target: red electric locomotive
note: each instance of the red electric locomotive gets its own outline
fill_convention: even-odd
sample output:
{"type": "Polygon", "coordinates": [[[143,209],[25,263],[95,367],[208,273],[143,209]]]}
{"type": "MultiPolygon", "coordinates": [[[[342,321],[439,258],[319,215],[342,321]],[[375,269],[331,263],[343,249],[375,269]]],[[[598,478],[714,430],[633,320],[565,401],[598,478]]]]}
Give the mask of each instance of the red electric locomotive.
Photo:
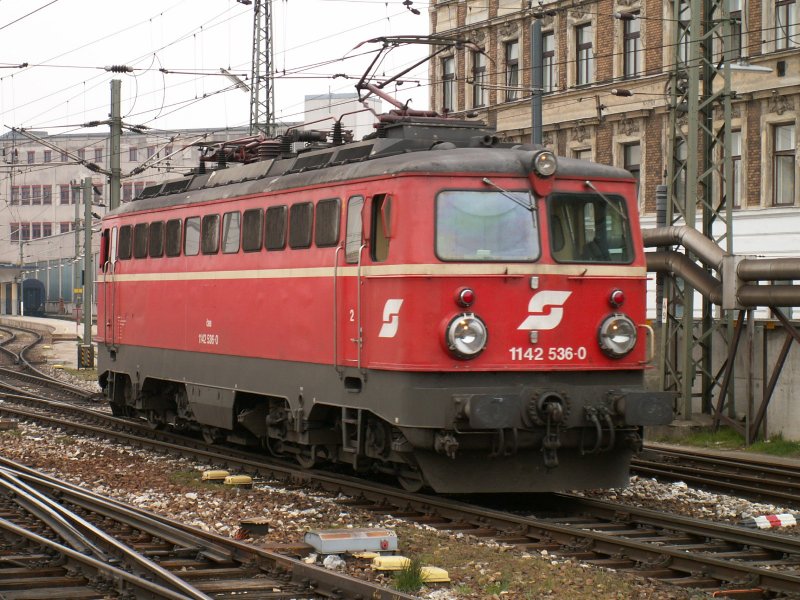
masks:
{"type": "Polygon", "coordinates": [[[641,446],[641,426],[668,423],[672,415],[672,396],[643,389],[649,337],[645,323],[646,269],[636,207],[635,181],[626,170],[560,157],[538,146],[502,144],[480,123],[440,118],[413,119],[396,115],[384,119],[373,139],[291,154],[288,144],[249,141],[218,148],[212,158],[225,167],[147,188],[140,197],[107,215],[103,220],[98,302],[100,380],[115,413],[202,432],[208,440],[258,444],[276,455],[292,456],[305,467],[324,462],[350,463],[356,470],[390,473],[411,489],[426,485],[439,492],[545,491],[625,485],[631,454],[641,446]]]}

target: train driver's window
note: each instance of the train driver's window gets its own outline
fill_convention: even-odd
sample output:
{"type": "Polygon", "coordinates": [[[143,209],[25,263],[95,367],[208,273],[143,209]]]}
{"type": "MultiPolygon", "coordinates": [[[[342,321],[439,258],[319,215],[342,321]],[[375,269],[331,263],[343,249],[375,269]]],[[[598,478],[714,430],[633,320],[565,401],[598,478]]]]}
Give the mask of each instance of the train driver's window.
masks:
{"type": "Polygon", "coordinates": [[[618,196],[601,196],[597,194],[562,194],[552,194],[548,202],[548,209],[550,217],[551,250],[556,262],[630,263],[633,257],[630,241],[630,224],[626,214],[624,200],[618,196]]]}
{"type": "Polygon", "coordinates": [[[281,250],[285,248],[286,242],[287,217],[288,211],[286,205],[269,207],[266,212],[266,235],[265,246],[267,250],[281,250]]]}
{"type": "Polygon", "coordinates": [[[313,223],[313,204],[310,202],[294,203],[290,208],[289,221],[289,246],[294,249],[298,249],[309,248],[311,244],[313,223]]]}
{"type": "Polygon", "coordinates": [[[317,247],[326,247],[338,245],[340,230],[340,202],[338,198],[320,200],[317,204],[316,212],[315,243],[317,247]]]}
{"type": "Polygon", "coordinates": [[[203,254],[216,254],[219,250],[219,215],[213,214],[202,217],[201,240],[202,238],[201,249],[203,254]]]}
{"type": "Polygon", "coordinates": [[[166,255],[169,257],[173,257],[180,256],[181,244],[181,222],[179,218],[167,221],[166,226],[166,255]]]}
{"type": "Polygon", "coordinates": [[[116,262],[117,258],[117,253],[118,233],[116,225],[112,230],[111,234],[110,247],[110,260],[113,266],[116,262]]]}
{"type": "Polygon", "coordinates": [[[346,262],[353,264],[358,263],[363,238],[362,233],[363,226],[362,221],[362,209],[364,204],[364,200],[363,196],[354,196],[348,199],[345,252],[346,262]]]}
{"type": "Polygon", "coordinates": [[[223,215],[222,238],[222,243],[223,253],[236,253],[239,251],[240,237],[240,212],[230,212],[223,215]]]}
{"type": "Polygon", "coordinates": [[[244,212],[243,216],[242,231],[242,249],[246,252],[251,252],[258,251],[262,248],[263,228],[263,213],[262,209],[251,209],[244,212]]]}
{"type": "Polygon", "coordinates": [[[148,253],[151,258],[163,257],[164,247],[164,222],[162,221],[151,222],[149,229],[149,244],[148,253]]]}
{"type": "Polygon", "coordinates": [[[194,256],[199,253],[200,239],[200,217],[190,217],[185,220],[184,231],[184,255],[189,256],[194,256]]]}
{"type": "Polygon", "coordinates": [[[388,257],[391,226],[391,197],[384,194],[380,194],[373,197],[372,206],[371,227],[372,235],[370,236],[371,242],[371,257],[373,261],[380,262],[385,261],[388,257]]]}
{"type": "Polygon", "coordinates": [[[118,255],[119,259],[126,260],[131,258],[132,246],[132,228],[129,224],[124,226],[120,227],[119,240],[119,244],[118,246],[119,250],[118,255]]]}

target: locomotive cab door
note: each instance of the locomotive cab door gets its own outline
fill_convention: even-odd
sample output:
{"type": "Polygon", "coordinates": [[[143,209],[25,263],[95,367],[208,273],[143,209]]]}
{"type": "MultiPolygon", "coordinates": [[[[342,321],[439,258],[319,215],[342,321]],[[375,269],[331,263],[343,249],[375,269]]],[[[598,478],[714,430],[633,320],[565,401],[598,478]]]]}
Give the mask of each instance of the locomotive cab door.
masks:
{"type": "Polygon", "coordinates": [[[349,368],[360,368],[362,342],[362,292],[360,283],[362,266],[366,255],[366,241],[363,214],[366,197],[362,194],[351,194],[346,203],[346,228],[344,244],[337,249],[336,262],[334,277],[334,306],[335,310],[334,347],[334,365],[339,372],[349,368]]]}

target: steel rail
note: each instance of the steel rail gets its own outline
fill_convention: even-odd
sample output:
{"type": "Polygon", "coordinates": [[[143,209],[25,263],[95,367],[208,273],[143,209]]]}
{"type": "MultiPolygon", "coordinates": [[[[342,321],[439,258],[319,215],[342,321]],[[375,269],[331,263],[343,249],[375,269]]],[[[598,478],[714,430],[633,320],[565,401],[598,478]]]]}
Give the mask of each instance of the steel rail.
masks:
{"type": "MultiPolygon", "coordinates": [[[[501,541],[510,540],[523,545],[536,545],[535,540],[554,540],[566,548],[562,553],[577,546],[596,555],[612,557],[622,554],[644,564],[665,564],[674,577],[675,573],[693,574],[700,570],[721,581],[739,582],[745,579],[770,591],[793,592],[800,590],[800,574],[776,571],[775,564],[766,566],[750,565],[708,555],[701,542],[699,551],[692,552],[684,546],[671,548],[668,544],[651,543],[572,525],[554,523],[534,517],[525,517],[473,506],[447,499],[404,492],[390,487],[352,478],[296,469],[287,466],[265,463],[261,457],[235,458],[225,450],[212,451],[194,448],[193,453],[202,460],[285,481],[315,486],[333,493],[343,493],[357,498],[355,506],[403,516],[416,512],[427,523],[444,528],[474,530],[484,535],[488,527],[495,531],[490,535],[501,541]]],[[[563,500],[590,511],[600,511],[606,519],[610,515],[626,515],[635,523],[684,532],[684,537],[717,539],[748,548],[757,547],[769,552],[777,559],[782,555],[800,556],[800,539],[744,528],[663,514],[627,506],[591,501],[575,496],[564,496],[563,500]]],[[[176,443],[161,443],[148,439],[134,439],[137,445],[173,449],[186,456],[187,449],[176,443]]],[[[64,421],[52,420],[63,428],[81,428],[64,421]]],[[[90,431],[109,436],[114,434],[92,427],[90,431]]],[[[744,553],[733,550],[739,559],[744,553]]]]}

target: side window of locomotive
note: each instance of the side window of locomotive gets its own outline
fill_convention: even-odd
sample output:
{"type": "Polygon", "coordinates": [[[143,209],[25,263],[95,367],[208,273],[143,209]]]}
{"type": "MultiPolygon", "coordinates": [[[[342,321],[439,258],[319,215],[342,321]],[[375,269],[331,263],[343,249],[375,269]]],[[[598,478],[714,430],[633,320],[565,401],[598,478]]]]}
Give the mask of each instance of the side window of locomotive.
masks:
{"type": "Polygon", "coordinates": [[[166,255],[169,257],[173,257],[180,256],[181,248],[181,222],[179,218],[167,221],[166,226],[166,255]]]}
{"type": "Polygon", "coordinates": [[[552,255],[557,262],[628,263],[633,259],[629,222],[624,201],[620,196],[608,196],[602,197],[597,194],[553,194],[549,201],[549,223],[552,255]]]}
{"type": "Polygon", "coordinates": [[[148,243],[148,223],[139,223],[134,226],[134,236],[133,253],[135,258],[139,259],[147,257],[148,243]]]}
{"type": "Polygon", "coordinates": [[[199,253],[200,241],[200,217],[190,217],[185,220],[184,231],[184,255],[189,256],[194,256],[199,253]]]}
{"type": "Polygon", "coordinates": [[[281,250],[285,248],[286,242],[287,217],[288,211],[286,205],[269,207],[266,212],[266,240],[265,245],[267,250],[281,250]]]}
{"type": "Polygon", "coordinates": [[[236,253],[239,251],[240,237],[240,212],[230,212],[223,215],[222,238],[222,245],[223,253],[236,253]]]}
{"type": "Polygon", "coordinates": [[[205,215],[202,219],[201,240],[202,238],[201,249],[203,254],[216,254],[219,250],[219,215],[214,214],[210,215],[205,215]]]}
{"type": "Polygon", "coordinates": [[[310,202],[295,203],[290,207],[289,222],[289,246],[294,249],[298,249],[309,248],[311,244],[313,224],[313,204],[310,202]]]}
{"type": "Polygon", "coordinates": [[[340,226],[340,200],[337,198],[320,200],[317,204],[316,209],[315,246],[320,247],[334,246],[339,242],[340,226]]]}
{"type": "Polygon", "coordinates": [[[540,256],[539,234],[535,210],[529,193],[516,191],[504,192],[496,191],[449,190],[440,192],[436,199],[436,235],[435,250],[439,259],[447,261],[492,261],[496,262],[517,261],[532,261],[540,256]]]}
{"type": "Polygon", "coordinates": [[[380,262],[385,261],[388,257],[391,226],[391,197],[384,194],[373,196],[371,222],[371,257],[373,261],[380,262]]]}
{"type": "Polygon", "coordinates": [[[148,252],[149,256],[154,258],[163,256],[164,248],[164,221],[157,221],[151,223],[149,227],[149,245],[148,252]]]}
{"type": "Polygon", "coordinates": [[[111,229],[103,229],[101,235],[99,258],[98,264],[100,271],[105,272],[109,264],[110,230],[111,229]]]}
{"type": "Polygon", "coordinates": [[[252,209],[244,212],[242,226],[242,251],[249,252],[259,251],[262,247],[263,227],[263,211],[260,209],[252,209]]]}
{"type": "Polygon", "coordinates": [[[120,227],[119,234],[118,255],[119,259],[126,260],[131,258],[132,248],[132,228],[129,224],[124,226],[120,227]]]}
{"type": "Polygon", "coordinates": [[[348,199],[346,232],[345,253],[346,262],[353,264],[358,263],[359,259],[360,250],[362,243],[362,210],[364,203],[364,198],[361,196],[354,196],[348,199]]]}

